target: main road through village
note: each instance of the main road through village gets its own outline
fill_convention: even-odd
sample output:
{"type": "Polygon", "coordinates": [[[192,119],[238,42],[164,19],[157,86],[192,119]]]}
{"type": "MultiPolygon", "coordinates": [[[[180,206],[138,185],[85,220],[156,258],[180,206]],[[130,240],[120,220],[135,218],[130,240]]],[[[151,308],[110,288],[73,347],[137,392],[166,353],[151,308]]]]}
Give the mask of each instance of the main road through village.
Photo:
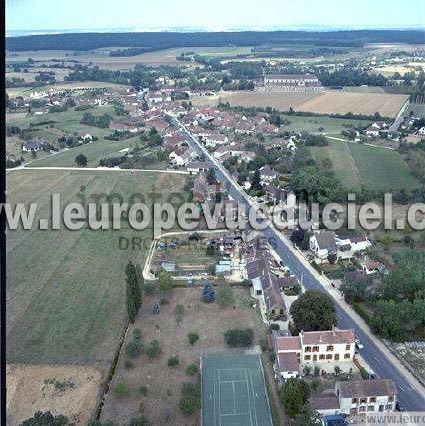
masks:
{"type": "MultiPolygon", "coordinates": [[[[364,346],[359,353],[379,379],[390,378],[396,383],[398,390],[398,399],[407,411],[425,411],[425,389],[416,380],[386,348],[378,337],[374,336],[366,325],[361,324],[354,314],[343,301],[338,299],[334,296],[339,328],[344,329],[353,329],[364,346]]],[[[332,290],[326,287],[316,272],[300,255],[288,240],[278,231],[274,227],[268,226],[262,231],[269,240],[273,242],[274,250],[280,257],[282,261],[302,282],[304,288],[332,292],[332,290]]],[[[189,137],[191,146],[196,150],[198,154],[204,156],[215,165],[217,179],[226,187],[230,196],[240,204],[244,204],[247,208],[253,205],[248,195],[233,180],[228,173],[213,157],[204,147],[178,120],[174,119],[176,123],[189,137]]]]}

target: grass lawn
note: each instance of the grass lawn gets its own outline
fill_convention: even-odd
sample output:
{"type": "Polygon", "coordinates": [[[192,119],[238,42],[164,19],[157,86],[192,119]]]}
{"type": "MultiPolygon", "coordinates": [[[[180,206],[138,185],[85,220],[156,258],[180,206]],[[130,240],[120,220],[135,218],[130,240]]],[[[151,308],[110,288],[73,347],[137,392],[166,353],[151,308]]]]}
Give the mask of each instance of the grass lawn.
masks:
{"type": "MultiPolygon", "coordinates": [[[[137,135],[136,137],[121,141],[113,141],[101,140],[58,152],[58,153],[33,162],[27,167],[76,167],[75,159],[78,154],[83,154],[88,158],[88,167],[98,167],[100,159],[111,157],[119,157],[125,154],[119,151],[129,147],[134,147],[137,142],[141,145],[140,139],[137,135]]],[[[152,150],[146,150],[147,155],[152,150]]]]}
{"type": "MultiPolygon", "coordinates": [[[[124,268],[129,259],[142,265],[151,243],[152,230],[138,231],[131,229],[94,231],[88,228],[78,231],[68,231],[62,223],[62,230],[45,230],[33,229],[25,231],[21,229],[8,232],[7,261],[7,326],[6,331],[8,340],[7,355],[8,362],[27,363],[94,364],[106,368],[112,359],[125,323],[125,295],[124,268]],[[144,239],[141,250],[120,250],[119,241],[120,237],[130,239],[136,237],[144,239]]],[[[130,176],[127,172],[49,171],[25,170],[10,172],[7,181],[9,200],[13,206],[15,202],[38,202],[35,224],[41,218],[51,218],[51,193],[60,193],[62,208],[70,201],[80,201],[84,197],[89,202],[93,202],[96,196],[121,195],[124,202],[128,202],[132,194],[160,193],[160,201],[167,201],[170,193],[181,192],[186,177],[164,174],[134,173],[130,176]]]]}
{"type": "Polygon", "coordinates": [[[407,115],[412,111],[416,114],[422,117],[425,117],[425,104],[419,104],[414,103],[410,104],[407,110],[407,115]]]}
{"type": "Polygon", "coordinates": [[[329,145],[326,147],[311,147],[310,150],[315,161],[320,165],[324,160],[328,159],[332,161],[333,170],[336,175],[345,186],[350,189],[360,189],[361,183],[356,166],[352,159],[348,145],[350,144],[340,141],[335,141],[329,140],[329,145]]]}
{"type": "Polygon", "coordinates": [[[353,144],[349,144],[349,148],[362,180],[363,185],[367,188],[379,190],[404,189],[408,190],[419,187],[419,183],[410,172],[406,164],[400,155],[396,151],[363,145],[353,144]]]}
{"type": "Polygon", "coordinates": [[[289,131],[308,132],[313,133],[318,132],[333,133],[340,134],[344,129],[362,126],[367,126],[371,124],[371,122],[367,120],[344,119],[328,117],[309,117],[282,115],[281,118],[289,121],[289,124],[284,124],[285,131],[289,131]]]}
{"type": "Polygon", "coordinates": [[[334,173],[347,188],[352,189],[360,188],[363,185],[366,189],[381,190],[387,190],[404,188],[408,190],[419,187],[419,183],[410,172],[402,157],[395,151],[382,148],[340,141],[329,140],[329,145],[326,147],[310,147],[310,151],[312,156],[319,165],[326,159],[331,160],[334,173]]]}

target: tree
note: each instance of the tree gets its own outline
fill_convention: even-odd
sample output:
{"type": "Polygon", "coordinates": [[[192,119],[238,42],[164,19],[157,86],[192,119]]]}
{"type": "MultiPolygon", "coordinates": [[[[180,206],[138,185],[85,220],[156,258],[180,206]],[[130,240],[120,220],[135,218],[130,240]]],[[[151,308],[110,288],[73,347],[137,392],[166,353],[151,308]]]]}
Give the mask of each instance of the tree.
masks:
{"type": "Polygon", "coordinates": [[[192,346],[199,340],[199,335],[197,333],[193,332],[192,332],[188,334],[188,338],[189,342],[192,346]]]}
{"type": "Polygon", "coordinates": [[[222,308],[231,306],[234,302],[235,298],[234,297],[234,293],[232,287],[228,284],[223,284],[219,286],[218,286],[216,299],[218,304],[222,307],[222,308]]]}
{"type": "Polygon", "coordinates": [[[179,363],[179,358],[177,356],[173,355],[174,356],[169,357],[167,361],[167,363],[168,367],[174,367],[178,365],[179,363]]]}
{"type": "Polygon", "coordinates": [[[22,422],[20,426],[60,426],[69,425],[70,423],[67,417],[63,415],[54,416],[50,411],[44,412],[39,411],[34,414],[34,416],[22,422]]]}
{"type": "Polygon", "coordinates": [[[292,319],[290,326],[292,333],[296,336],[301,330],[306,331],[316,331],[329,330],[337,324],[337,318],[334,305],[331,299],[326,295],[320,291],[314,290],[309,290],[304,293],[291,305],[290,312],[292,319]]]}
{"type": "Polygon", "coordinates": [[[76,156],[75,161],[76,162],[78,166],[83,166],[83,167],[87,166],[88,162],[88,160],[86,156],[82,154],[80,154],[76,156]]]}
{"type": "Polygon", "coordinates": [[[159,344],[158,340],[154,339],[156,340],[152,340],[146,348],[146,354],[147,354],[149,358],[154,358],[158,357],[161,353],[162,352],[159,344]]]}
{"type": "Polygon", "coordinates": [[[308,400],[310,393],[309,387],[307,383],[302,379],[290,378],[285,382],[280,391],[280,399],[286,413],[289,417],[293,418],[300,413],[303,406],[308,400]]]}
{"type": "Polygon", "coordinates": [[[177,304],[175,310],[174,315],[175,313],[175,319],[177,324],[178,324],[183,320],[184,314],[184,306],[180,304],[177,304]]]}
{"type": "Polygon", "coordinates": [[[256,169],[251,180],[251,184],[253,189],[257,191],[262,189],[261,182],[261,178],[259,169],[256,169]]]}
{"type": "Polygon", "coordinates": [[[203,285],[203,288],[201,296],[201,300],[205,303],[210,303],[214,302],[215,298],[215,292],[210,281],[205,281],[203,285]]]}
{"type": "Polygon", "coordinates": [[[252,329],[238,330],[240,329],[234,329],[228,330],[224,333],[224,339],[227,345],[234,347],[244,347],[252,345],[254,334],[252,329]]]}
{"type": "Polygon", "coordinates": [[[295,418],[294,426],[311,426],[322,425],[322,420],[321,415],[317,411],[312,409],[308,401],[302,407],[299,414],[295,418]]]}
{"type": "Polygon", "coordinates": [[[159,281],[160,290],[163,294],[164,293],[168,291],[171,290],[172,286],[172,281],[171,274],[165,270],[161,270],[158,275],[159,281]]]}
{"type": "Polygon", "coordinates": [[[142,302],[141,282],[140,273],[136,267],[130,260],[127,265],[125,270],[126,276],[126,296],[127,312],[128,318],[131,323],[134,323],[135,318],[140,307],[142,302]]]}

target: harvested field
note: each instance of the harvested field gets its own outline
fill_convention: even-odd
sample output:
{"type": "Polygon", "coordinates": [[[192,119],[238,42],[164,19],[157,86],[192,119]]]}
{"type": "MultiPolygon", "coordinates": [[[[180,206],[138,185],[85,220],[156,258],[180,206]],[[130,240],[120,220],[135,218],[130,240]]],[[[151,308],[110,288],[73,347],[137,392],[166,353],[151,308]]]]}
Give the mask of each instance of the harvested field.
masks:
{"type": "Polygon", "coordinates": [[[242,91],[234,92],[228,91],[215,96],[194,98],[191,100],[194,105],[217,105],[221,102],[228,102],[233,106],[251,107],[249,106],[264,107],[270,106],[286,112],[291,107],[298,111],[301,105],[307,101],[320,95],[316,93],[288,93],[266,92],[242,91]]]}
{"type": "Polygon", "coordinates": [[[69,420],[76,424],[86,425],[96,410],[99,401],[99,390],[101,382],[101,373],[96,369],[91,367],[23,365],[8,365],[6,370],[7,396],[6,406],[7,412],[7,424],[11,426],[18,426],[24,420],[33,416],[36,411],[51,411],[54,415],[61,414],[67,416],[69,420]]]}
{"type": "Polygon", "coordinates": [[[134,327],[141,330],[142,342],[145,347],[154,339],[158,339],[162,352],[158,358],[150,359],[145,353],[136,358],[128,358],[123,350],[121,354],[111,388],[112,390],[118,382],[124,382],[129,391],[129,395],[124,397],[116,397],[113,391],[108,393],[101,417],[102,422],[109,419],[121,425],[128,424],[130,419],[140,415],[139,407],[142,402],[144,415],[155,425],[165,424],[174,425],[199,425],[199,417],[197,412],[189,417],[184,417],[179,409],[180,391],[183,382],[196,382],[196,376],[186,375],[186,369],[191,363],[199,367],[201,351],[226,349],[222,333],[227,329],[242,328],[252,328],[255,334],[254,343],[258,345],[259,339],[263,338],[266,326],[262,321],[258,311],[250,306],[251,299],[248,289],[235,289],[235,305],[227,308],[221,308],[217,303],[205,304],[200,301],[201,287],[189,289],[174,289],[168,299],[169,303],[162,305],[160,314],[154,316],[148,312],[154,296],[145,298],[140,312],[135,322],[128,330],[124,347],[132,340],[134,327]],[[178,303],[184,306],[184,314],[181,323],[176,322],[175,310],[178,303]],[[189,344],[187,336],[190,332],[199,333],[199,340],[193,346],[189,344]],[[167,359],[173,355],[177,355],[180,363],[174,367],[167,367],[167,359]],[[145,397],[138,391],[142,385],[147,387],[148,393],[145,397]],[[126,369],[123,363],[131,359],[133,366],[126,369]],[[172,414],[168,423],[165,419],[167,412],[172,414]]]}
{"type": "Polygon", "coordinates": [[[191,101],[196,105],[216,105],[220,102],[228,102],[233,106],[251,107],[249,106],[264,107],[269,106],[285,112],[291,108],[297,111],[301,111],[324,114],[345,114],[349,112],[354,114],[373,115],[376,111],[383,117],[395,117],[408,98],[407,95],[376,93],[362,93],[338,91],[333,92],[311,93],[301,92],[297,93],[279,92],[241,92],[229,92],[221,93],[212,97],[203,97],[195,98],[191,101]]]}

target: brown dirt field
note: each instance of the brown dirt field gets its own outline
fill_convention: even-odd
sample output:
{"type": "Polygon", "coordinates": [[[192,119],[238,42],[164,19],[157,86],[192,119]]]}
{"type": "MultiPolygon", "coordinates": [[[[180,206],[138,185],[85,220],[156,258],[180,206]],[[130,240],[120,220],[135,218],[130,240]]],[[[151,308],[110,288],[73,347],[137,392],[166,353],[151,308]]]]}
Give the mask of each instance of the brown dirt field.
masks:
{"type": "Polygon", "coordinates": [[[228,91],[215,96],[194,98],[191,100],[194,105],[218,105],[219,102],[228,102],[233,106],[251,107],[249,106],[264,107],[270,106],[286,112],[291,107],[297,110],[302,105],[309,100],[314,99],[321,95],[316,93],[289,93],[267,92],[240,91],[236,92],[228,91]]]}
{"type": "Polygon", "coordinates": [[[170,408],[173,421],[167,424],[182,425],[199,425],[199,417],[197,413],[187,418],[182,415],[179,406],[181,384],[186,381],[195,382],[195,378],[185,374],[186,367],[193,363],[199,366],[201,351],[208,349],[224,349],[223,331],[233,328],[253,328],[255,335],[255,344],[259,344],[259,339],[263,338],[266,327],[262,321],[258,311],[249,306],[247,302],[251,300],[248,289],[235,289],[235,307],[222,308],[216,303],[206,305],[199,300],[201,287],[190,289],[174,289],[169,297],[170,303],[162,306],[160,314],[154,316],[148,312],[154,297],[145,298],[139,315],[134,324],[128,330],[123,348],[131,341],[134,328],[140,328],[144,346],[156,338],[160,343],[162,353],[159,358],[151,360],[144,354],[133,360],[133,368],[124,369],[124,361],[128,358],[123,350],[120,357],[110,391],[107,396],[101,418],[102,422],[109,419],[121,425],[128,424],[130,419],[139,415],[139,404],[143,402],[144,410],[143,414],[149,418],[153,425],[165,424],[165,411],[170,408]],[[118,398],[114,395],[113,388],[119,381],[124,381],[130,391],[129,397],[118,398]],[[184,317],[180,324],[175,323],[174,309],[179,302],[185,309],[184,317]],[[187,335],[190,331],[198,333],[200,338],[194,346],[189,345],[187,335]],[[167,366],[167,360],[172,355],[178,355],[179,365],[172,368],[167,366]],[[148,387],[148,394],[145,398],[137,391],[142,384],[148,387]]]}
{"type": "Polygon", "coordinates": [[[86,425],[96,410],[99,400],[99,389],[101,381],[101,375],[99,371],[91,367],[59,366],[19,365],[8,365],[6,374],[7,388],[7,424],[11,426],[19,425],[24,420],[33,416],[36,411],[51,411],[54,415],[63,414],[76,424],[86,425]],[[74,388],[67,386],[62,390],[56,389],[54,383],[44,383],[53,379],[61,383],[68,381],[74,382],[74,388]]]}
{"type": "Polygon", "coordinates": [[[363,93],[339,91],[335,92],[310,93],[300,92],[295,93],[287,92],[263,92],[240,91],[236,92],[226,92],[210,97],[201,97],[191,99],[194,105],[210,105],[215,106],[220,102],[228,102],[233,106],[238,106],[247,107],[251,106],[262,107],[270,106],[286,112],[291,107],[297,111],[302,111],[326,114],[347,113],[371,115],[377,112],[386,117],[392,117],[396,115],[408,97],[407,95],[376,93],[363,93]]]}
{"type": "Polygon", "coordinates": [[[398,112],[408,98],[408,95],[396,95],[390,94],[368,93],[340,92],[325,92],[305,102],[299,108],[300,111],[305,111],[319,113],[337,113],[344,114],[350,112],[354,114],[361,114],[372,115],[378,111],[383,117],[392,117],[396,116],[398,112]]]}

